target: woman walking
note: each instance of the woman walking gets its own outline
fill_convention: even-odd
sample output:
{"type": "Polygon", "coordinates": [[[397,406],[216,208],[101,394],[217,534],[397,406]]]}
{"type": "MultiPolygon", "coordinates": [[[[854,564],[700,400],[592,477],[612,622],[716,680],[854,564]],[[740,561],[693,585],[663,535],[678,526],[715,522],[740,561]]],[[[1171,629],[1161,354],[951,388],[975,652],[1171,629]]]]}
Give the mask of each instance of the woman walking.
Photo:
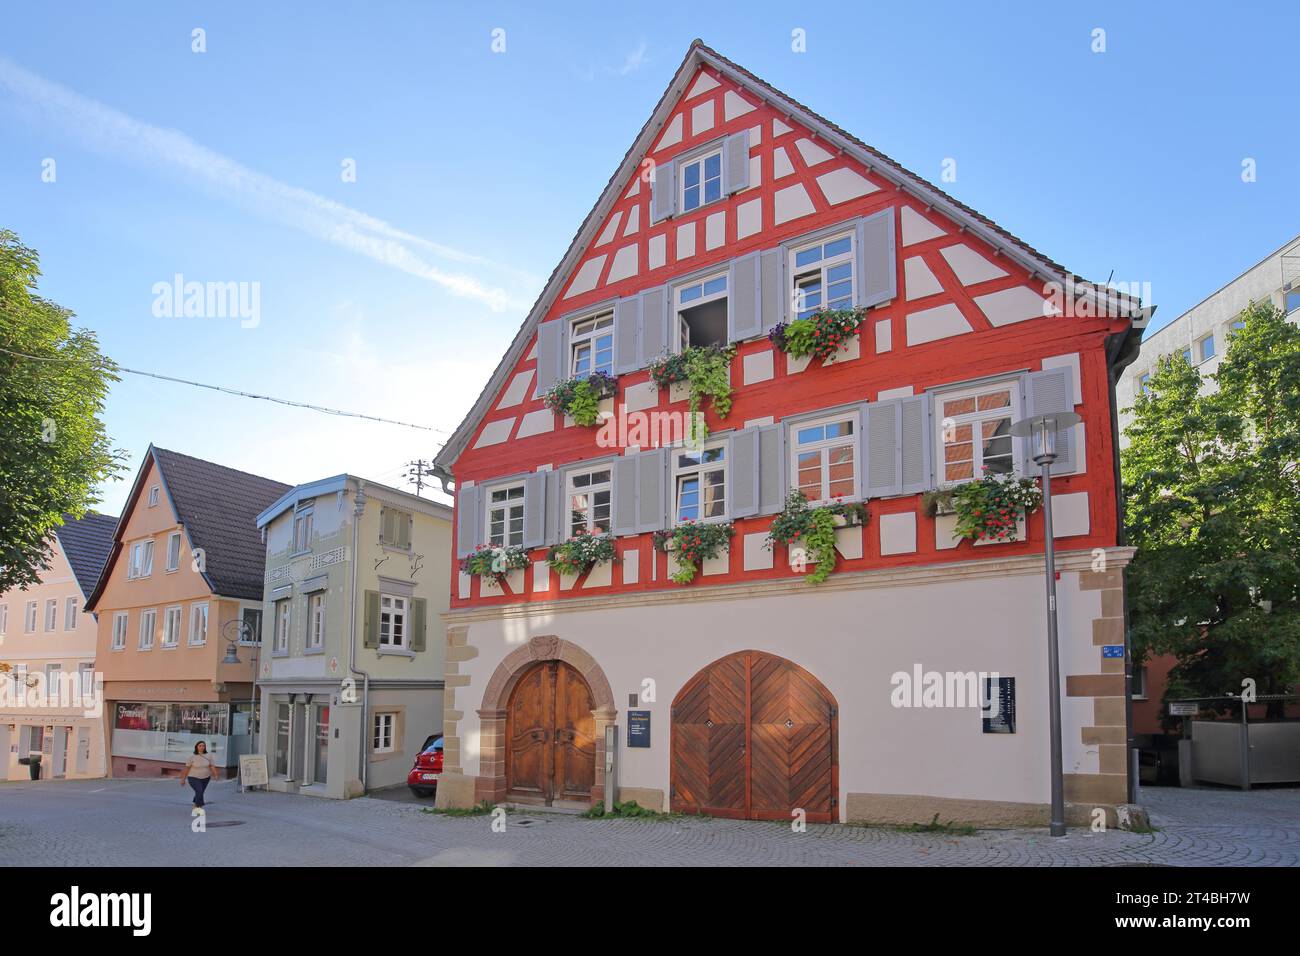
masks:
{"type": "Polygon", "coordinates": [[[217,777],[218,769],[212,759],[207,753],[206,742],[199,741],[195,746],[193,755],[188,759],[180,780],[182,786],[188,781],[195,794],[193,804],[194,808],[204,808],[204,792],[209,783],[217,777]]]}

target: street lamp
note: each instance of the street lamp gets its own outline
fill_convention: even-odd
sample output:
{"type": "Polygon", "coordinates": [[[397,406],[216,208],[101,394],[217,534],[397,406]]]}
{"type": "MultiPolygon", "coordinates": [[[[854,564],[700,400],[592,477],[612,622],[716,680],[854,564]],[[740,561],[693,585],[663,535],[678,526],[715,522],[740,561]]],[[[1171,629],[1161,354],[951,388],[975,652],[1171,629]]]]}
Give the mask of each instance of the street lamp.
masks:
{"type": "Polygon", "coordinates": [[[1063,837],[1066,833],[1064,814],[1058,636],[1055,560],[1051,500],[1051,465],[1057,458],[1057,438],[1059,433],[1080,423],[1080,415],[1068,411],[1041,415],[1013,423],[1011,430],[1012,436],[1031,441],[1031,457],[1041,467],[1042,505],[1044,516],[1046,588],[1047,592],[1050,738],[1051,756],[1051,806],[1050,835],[1063,837]]]}

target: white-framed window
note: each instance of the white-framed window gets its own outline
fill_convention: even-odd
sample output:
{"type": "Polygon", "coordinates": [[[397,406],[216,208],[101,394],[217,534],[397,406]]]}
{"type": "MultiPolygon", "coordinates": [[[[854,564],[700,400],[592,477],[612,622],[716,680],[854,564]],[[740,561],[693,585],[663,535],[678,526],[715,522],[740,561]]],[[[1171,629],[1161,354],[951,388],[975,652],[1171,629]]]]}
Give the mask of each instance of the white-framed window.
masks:
{"type": "Polygon", "coordinates": [[[59,693],[62,674],[62,665],[59,663],[48,663],[45,669],[45,690],[47,697],[54,700],[59,693]]]}
{"type": "Polygon", "coordinates": [[[191,605],[190,624],[188,642],[191,647],[206,644],[208,626],[208,603],[197,603],[191,605]]]}
{"type": "Polygon", "coordinates": [[[7,634],[8,622],[8,605],[3,603],[0,607],[0,636],[3,636],[7,634]]]}
{"type": "Polygon", "coordinates": [[[76,629],[77,621],[78,603],[76,597],[69,597],[65,599],[64,631],[72,631],[76,629]]]}
{"type": "Polygon", "coordinates": [[[1284,311],[1288,314],[1295,311],[1300,310],[1300,288],[1285,290],[1283,294],[1284,307],[1284,311]]]}
{"type": "Polygon", "coordinates": [[[150,576],[152,571],[153,552],[154,544],[152,539],[138,541],[132,544],[130,550],[130,559],[128,567],[128,579],[133,579],[150,576]]]}
{"type": "Polygon", "coordinates": [[[396,718],[396,713],[375,713],[373,723],[372,748],[375,753],[387,753],[394,751],[394,745],[396,718]]]}
{"type": "Polygon", "coordinates": [[[240,643],[244,645],[255,645],[260,643],[261,638],[263,611],[259,608],[246,607],[241,609],[241,619],[245,626],[241,630],[240,643]]]}
{"type": "Polygon", "coordinates": [[[161,646],[165,648],[178,647],[183,619],[183,608],[177,605],[168,607],[164,610],[164,619],[163,634],[161,646]]]}
{"type": "Polygon", "coordinates": [[[728,336],[728,273],[722,273],[696,279],[675,288],[674,295],[677,316],[675,350],[680,352],[691,346],[726,346],[728,336]]]}
{"type": "Polygon", "coordinates": [[[312,650],[324,648],[325,630],[326,592],[322,590],[311,593],[308,599],[308,619],[306,643],[306,648],[312,650]]]}
{"type": "Polygon", "coordinates": [[[14,696],[19,701],[26,700],[28,669],[28,664],[15,664],[12,671],[13,687],[14,696]]]}
{"type": "Polygon", "coordinates": [[[791,461],[794,484],[813,504],[823,504],[840,498],[856,498],[859,493],[859,478],[857,471],[859,431],[855,414],[844,414],[793,425],[791,436],[791,461]]]}
{"type": "Polygon", "coordinates": [[[24,610],[24,633],[35,633],[37,629],[38,615],[38,605],[35,600],[26,602],[24,610]]]}
{"type": "Polygon", "coordinates": [[[141,612],[139,631],[139,650],[151,650],[154,644],[157,627],[157,609],[146,609],[141,612]]]}
{"type": "Polygon", "coordinates": [[[820,310],[851,309],[855,300],[854,235],[850,232],[794,248],[790,252],[789,273],[792,277],[793,312],[796,318],[805,318],[820,310]]]}
{"type": "Polygon", "coordinates": [[[413,521],[412,515],[408,512],[387,505],[382,508],[382,522],[381,539],[384,546],[405,550],[409,550],[411,546],[411,528],[413,521]]]}
{"type": "Polygon", "coordinates": [[[387,594],[380,595],[379,645],[384,647],[403,648],[407,646],[407,625],[408,603],[406,598],[387,594]]]}
{"type": "Polygon", "coordinates": [[[575,320],[570,327],[570,353],[571,357],[570,376],[577,378],[585,378],[596,372],[602,372],[608,375],[613,375],[614,337],[614,317],[612,312],[605,312],[593,317],[575,320]]]}
{"type": "Polygon", "coordinates": [[[124,650],[126,643],[129,616],[128,612],[115,612],[113,617],[112,650],[124,650]]]}
{"type": "Polygon", "coordinates": [[[1015,470],[1011,425],[1019,416],[1019,386],[1017,380],[1006,380],[957,391],[936,394],[935,420],[941,423],[936,430],[940,480],[944,484],[960,483],[982,478],[989,474],[1008,474],[1015,470]]]}
{"type": "Polygon", "coordinates": [[[94,663],[80,663],[78,666],[78,672],[81,695],[84,700],[93,697],[94,691],[94,663]]]}
{"type": "Polygon", "coordinates": [[[673,450],[673,514],[676,522],[722,520],[727,516],[726,487],[726,471],[727,467],[725,445],[707,445],[703,450],[673,450]]]}
{"type": "Polygon", "coordinates": [[[160,498],[160,486],[154,485],[149,489],[148,503],[148,507],[152,508],[158,505],[160,498]]]}
{"type": "Polygon", "coordinates": [[[312,504],[301,504],[295,509],[293,521],[293,553],[299,553],[309,551],[311,547],[314,508],[312,504]]]}
{"type": "Polygon", "coordinates": [[[1216,349],[1215,338],[1213,334],[1209,334],[1200,339],[1197,344],[1197,352],[1199,361],[1203,362],[1213,358],[1216,353],[1216,349]]]}
{"type": "Polygon", "coordinates": [[[684,212],[689,212],[704,205],[717,201],[722,198],[722,149],[720,147],[678,165],[678,173],[680,193],[680,209],[684,212]]]}
{"type": "Polygon", "coordinates": [[[44,628],[45,632],[52,632],[56,629],[57,619],[57,609],[58,603],[57,599],[48,599],[45,603],[45,607],[44,628]]]}
{"type": "Polygon", "coordinates": [[[610,467],[569,473],[566,479],[570,518],[567,531],[570,536],[586,531],[594,534],[608,532],[611,528],[612,484],[610,467]]]}
{"type": "Polygon", "coordinates": [[[490,544],[496,547],[522,546],[524,538],[524,523],[525,491],[523,482],[490,489],[486,511],[487,539],[490,544]]]}
{"type": "Polygon", "coordinates": [[[287,654],[289,650],[289,645],[291,614],[291,601],[288,597],[275,602],[275,644],[274,649],[276,653],[287,654]]]}
{"type": "Polygon", "coordinates": [[[166,572],[178,571],[181,551],[181,532],[171,532],[168,537],[166,560],[166,572]]]}

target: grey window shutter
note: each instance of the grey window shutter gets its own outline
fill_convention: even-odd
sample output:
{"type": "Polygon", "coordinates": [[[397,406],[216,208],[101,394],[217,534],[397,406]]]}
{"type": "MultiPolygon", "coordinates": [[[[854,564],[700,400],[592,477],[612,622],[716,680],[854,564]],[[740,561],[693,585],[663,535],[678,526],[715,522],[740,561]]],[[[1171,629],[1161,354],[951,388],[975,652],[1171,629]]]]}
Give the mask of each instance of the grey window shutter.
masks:
{"type": "Polygon", "coordinates": [[[613,463],[613,511],[612,530],[615,535],[625,535],[635,533],[638,529],[637,489],[638,455],[622,455],[613,463]]]}
{"type": "Polygon", "coordinates": [[[564,329],[567,323],[562,320],[541,322],[537,331],[537,372],[536,393],[541,394],[566,376],[567,369],[563,361],[564,329]]]}
{"type": "Polygon", "coordinates": [[[667,457],[668,449],[661,448],[642,452],[633,457],[637,467],[637,532],[653,531],[665,528],[669,526],[666,485],[667,457]]]}
{"type": "Polygon", "coordinates": [[[411,602],[410,649],[417,652],[426,651],[426,634],[427,600],[423,598],[413,598],[411,602]]]}
{"type": "Polygon", "coordinates": [[[784,280],[786,260],[785,252],[781,247],[762,251],[761,256],[760,277],[761,299],[762,331],[767,333],[778,324],[785,321],[786,307],[790,297],[784,280]]]}
{"type": "Polygon", "coordinates": [[[651,201],[651,222],[655,223],[671,217],[675,212],[676,190],[676,165],[674,160],[654,165],[654,171],[651,201]]]}
{"type": "Polygon", "coordinates": [[[524,480],[524,518],[523,547],[528,548],[538,547],[544,543],[545,536],[546,488],[548,477],[548,472],[535,472],[526,476],[524,480]]]}
{"type": "Polygon", "coordinates": [[[378,591],[366,590],[364,594],[363,647],[377,648],[379,644],[379,604],[380,596],[378,591]]]}
{"type": "Polygon", "coordinates": [[[759,454],[759,428],[749,428],[733,433],[730,437],[727,468],[729,504],[731,517],[736,518],[752,516],[759,513],[760,481],[759,454]]]}
{"type": "Polygon", "coordinates": [[[478,486],[456,488],[457,544],[457,557],[463,557],[469,554],[481,543],[482,523],[479,519],[481,509],[482,489],[478,486]]]}
{"type": "Polygon", "coordinates": [[[565,512],[566,503],[565,499],[566,473],[559,470],[546,471],[546,523],[545,544],[556,544],[566,539],[568,527],[565,512]]]}
{"type": "Polygon", "coordinates": [[[759,427],[758,432],[759,514],[775,514],[782,510],[789,490],[786,478],[785,426],[780,424],[759,427]]]}
{"type": "Polygon", "coordinates": [[[648,366],[650,362],[666,353],[669,341],[668,290],[666,285],[644,291],[640,295],[640,339],[637,368],[648,366]]]}
{"type": "Polygon", "coordinates": [[[749,131],[747,129],[725,138],[723,146],[723,190],[726,195],[748,188],[749,183],[749,131]]]}
{"type": "MultiPolygon", "coordinates": [[[[1071,369],[1062,367],[1027,374],[1021,378],[1027,418],[1054,412],[1073,411],[1073,387],[1071,369]]],[[[1051,467],[1052,475],[1074,473],[1077,469],[1074,427],[1058,433],[1056,446],[1058,457],[1051,467]]],[[[1034,463],[1031,456],[1032,444],[1027,440],[1022,440],[1022,474],[1029,476],[1041,475],[1041,466],[1034,463]]]]}
{"type": "Polygon", "coordinates": [[[761,278],[760,273],[761,253],[755,252],[732,260],[730,267],[728,294],[728,336],[731,343],[762,335],[763,330],[761,278]]]}
{"type": "Polygon", "coordinates": [[[905,494],[923,492],[933,487],[932,472],[931,398],[927,395],[898,399],[899,412],[901,492],[905,494]]]}
{"type": "Polygon", "coordinates": [[[896,279],[894,213],[892,207],[859,220],[856,225],[857,304],[861,307],[871,307],[892,300],[896,294],[896,279]]]}
{"type": "Polygon", "coordinates": [[[863,466],[864,478],[861,483],[864,498],[881,497],[900,494],[902,490],[900,430],[900,400],[863,404],[861,411],[862,430],[859,440],[860,462],[863,466]]]}
{"type": "Polygon", "coordinates": [[[615,306],[615,374],[622,374],[635,371],[644,364],[639,361],[640,321],[640,310],[641,300],[639,295],[627,298],[619,299],[615,306]]]}

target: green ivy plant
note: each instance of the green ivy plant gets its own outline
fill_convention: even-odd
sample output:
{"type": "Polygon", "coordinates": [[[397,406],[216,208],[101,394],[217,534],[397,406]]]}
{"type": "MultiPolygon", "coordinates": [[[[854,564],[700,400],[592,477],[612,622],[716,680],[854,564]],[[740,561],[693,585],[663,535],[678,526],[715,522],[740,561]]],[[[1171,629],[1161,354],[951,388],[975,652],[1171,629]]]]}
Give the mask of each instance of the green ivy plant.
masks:
{"type": "Polygon", "coordinates": [[[602,372],[595,372],[589,376],[568,379],[554,384],[543,396],[544,404],[553,411],[570,416],[576,424],[585,427],[595,426],[600,423],[599,400],[617,393],[617,379],[602,372]]]}
{"type": "Polygon", "coordinates": [[[767,546],[770,550],[776,544],[803,547],[810,561],[817,565],[807,576],[808,583],[814,585],[823,583],[834,570],[837,560],[835,529],[837,516],[851,517],[864,525],[867,520],[866,506],[859,503],[845,503],[837,502],[824,506],[812,507],[803,493],[797,489],[790,492],[783,509],[773,520],[769,530],[767,546]]]}
{"type": "Polygon", "coordinates": [[[574,576],[582,574],[597,563],[616,560],[617,554],[613,536],[608,534],[592,534],[583,529],[565,541],[550,548],[547,558],[550,568],[563,576],[574,576]]]}
{"type": "Polygon", "coordinates": [[[1029,513],[1041,506],[1042,494],[1039,479],[1021,478],[1011,474],[989,474],[978,480],[959,485],[951,489],[953,507],[957,516],[955,532],[958,536],[972,540],[1010,541],[1015,539],[1021,512],[1029,513]]]}
{"type": "Polygon", "coordinates": [[[708,431],[701,409],[703,399],[708,398],[719,417],[725,419],[731,410],[733,393],[729,373],[730,364],[736,353],[735,347],[691,346],[676,354],[664,356],[652,362],[649,368],[651,379],[660,388],[667,388],[676,382],[685,381],[689,384],[690,433],[689,438],[692,444],[701,444],[707,437],[708,431]]]}
{"type": "Polygon", "coordinates": [[[795,358],[811,357],[822,360],[824,365],[832,363],[839,351],[853,336],[857,335],[865,319],[866,310],[861,308],[833,310],[820,310],[805,318],[796,319],[789,323],[778,323],[769,333],[769,339],[777,349],[795,358]]]}
{"type": "Polygon", "coordinates": [[[525,568],[529,561],[527,548],[519,547],[496,547],[489,544],[481,544],[460,562],[460,571],[483,578],[491,578],[498,583],[512,571],[525,568]]]}
{"type": "Polygon", "coordinates": [[[734,534],[733,523],[707,523],[688,520],[671,529],[655,532],[653,537],[656,549],[675,553],[676,568],[670,575],[671,580],[679,584],[689,584],[694,580],[703,561],[719,556],[729,545],[730,540],[734,534]]]}

